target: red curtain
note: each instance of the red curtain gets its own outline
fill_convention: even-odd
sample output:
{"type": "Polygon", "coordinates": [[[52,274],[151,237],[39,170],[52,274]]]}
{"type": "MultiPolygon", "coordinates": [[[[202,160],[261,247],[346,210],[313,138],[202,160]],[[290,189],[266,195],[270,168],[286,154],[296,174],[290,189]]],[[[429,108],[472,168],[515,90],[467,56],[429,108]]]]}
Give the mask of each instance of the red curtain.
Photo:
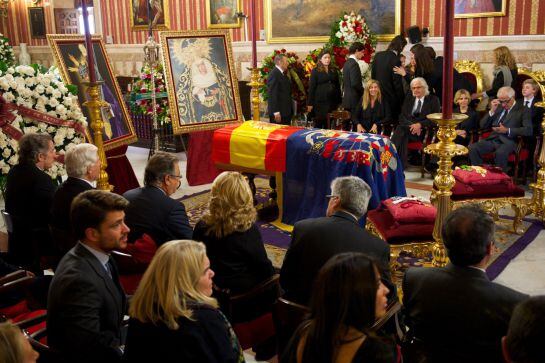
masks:
{"type": "Polygon", "coordinates": [[[188,183],[191,186],[206,184],[211,183],[221,171],[216,168],[212,161],[211,156],[212,152],[213,130],[211,131],[192,132],[189,137],[189,146],[187,154],[187,171],[186,171],[188,183]]]}
{"type": "Polygon", "coordinates": [[[125,191],[136,188],[140,186],[130,163],[126,155],[126,153],[128,146],[124,145],[106,152],[107,162],[107,171],[109,179],[109,183],[114,186],[113,192],[119,194],[123,194],[125,191]]]}

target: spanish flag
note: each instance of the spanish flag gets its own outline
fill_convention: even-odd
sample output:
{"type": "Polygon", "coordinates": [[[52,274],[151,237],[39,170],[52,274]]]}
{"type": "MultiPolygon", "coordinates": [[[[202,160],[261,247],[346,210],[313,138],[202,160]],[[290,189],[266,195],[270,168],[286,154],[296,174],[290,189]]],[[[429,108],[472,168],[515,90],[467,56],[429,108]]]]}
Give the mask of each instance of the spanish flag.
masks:
{"type": "Polygon", "coordinates": [[[267,171],[281,172],[285,172],[286,168],[286,142],[289,136],[296,132],[301,130],[301,128],[258,121],[248,121],[241,124],[232,125],[214,131],[212,154],[212,159],[214,163],[232,164],[238,166],[267,171]]]}

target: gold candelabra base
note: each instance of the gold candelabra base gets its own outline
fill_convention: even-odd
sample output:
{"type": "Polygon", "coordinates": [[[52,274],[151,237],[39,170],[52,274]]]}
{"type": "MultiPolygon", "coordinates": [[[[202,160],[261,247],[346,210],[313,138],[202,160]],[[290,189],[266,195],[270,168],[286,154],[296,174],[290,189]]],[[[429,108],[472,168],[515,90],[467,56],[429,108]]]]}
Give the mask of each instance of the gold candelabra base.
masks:
{"type": "Polygon", "coordinates": [[[251,88],[251,97],[252,119],[254,121],[260,121],[260,114],[259,105],[260,101],[259,96],[259,89],[263,84],[260,79],[259,70],[257,67],[249,69],[251,70],[251,75],[250,82],[247,83],[251,88]]]}

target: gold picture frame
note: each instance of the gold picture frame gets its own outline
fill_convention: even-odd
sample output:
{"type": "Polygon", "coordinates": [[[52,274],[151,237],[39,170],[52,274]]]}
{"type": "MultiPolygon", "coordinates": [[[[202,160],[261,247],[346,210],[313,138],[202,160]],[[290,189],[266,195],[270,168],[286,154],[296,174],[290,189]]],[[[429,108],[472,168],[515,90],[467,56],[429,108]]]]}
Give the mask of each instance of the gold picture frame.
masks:
{"type": "MultiPolygon", "coordinates": [[[[104,42],[100,36],[93,36],[92,41],[95,58],[95,68],[98,73],[97,79],[105,81],[100,87],[101,98],[110,104],[110,108],[104,108],[102,114],[105,125],[103,132],[104,147],[105,151],[136,142],[137,138],[127,107],[123,99],[121,91],[111,67],[111,63],[105,49],[104,42]]],[[[78,86],[78,101],[84,115],[90,120],[88,109],[82,105],[88,98],[85,83],[88,79],[86,72],[87,66],[85,39],[83,35],[65,35],[47,34],[47,40],[53,52],[53,56],[64,83],[78,86]]],[[[87,138],[92,141],[92,131],[89,124],[87,138]]]]}
{"type": "Polygon", "coordinates": [[[507,0],[486,0],[478,1],[466,0],[456,1],[455,8],[455,18],[468,18],[491,17],[505,16],[507,7],[507,0]]]}
{"type": "MultiPolygon", "coordinates": [[[[148,4],[149,0],[130,0],[130,19],[131,29],[135,31],[149,30],[149,24],[147,4],[148,4]]],[[[160,15],[155,24],[152,25],[152,28],[158,30],[167,30],[170,28],[168,0],[152,0],[152,6],[150,6],[151,15],[154,22],[160,8],[162,11],[162,16],[160,15]]]]}
{"type": "Polygon", "coordinates": [[[241,25],[241,19],[236,14],[241,11],[241,0],[205,0],[206,8],[207,28],[214,29],[239,28],[241,25]]]}
{"type": "Polygon", "coordinates": [[[174,134],[216,129],[232,123],[238,123],[243,121],[242,111],[232,52],[230,36],[228,30],[171,31],[159,33],[166,79],[166,83],[174,134]]]}
{"type": "Polygon", "coordinates": [[[352,0],[341,0],[328,3],[327,7],[314,5],[311,3],[318,0],[300,1],[295,4],[291,3],[283,7],[278,4],[279,0],[264,0],[265,10],[265,26],[267,43],[300,43],[319,42],[324,43],[328,41],[333,21],[340,18],[343,12],[353,9],[363,9],[362,14],[365,18],[372,31],[376,33],[378,41],[389,41],[401,32],[401,0],[379,0],[375,2],[364,2],[352,0]],[[376,9],[369,8],[371,3],[375,4],[376,9]],[[300,34],[304,35],[292,36],[289,34],[300,34]]]}

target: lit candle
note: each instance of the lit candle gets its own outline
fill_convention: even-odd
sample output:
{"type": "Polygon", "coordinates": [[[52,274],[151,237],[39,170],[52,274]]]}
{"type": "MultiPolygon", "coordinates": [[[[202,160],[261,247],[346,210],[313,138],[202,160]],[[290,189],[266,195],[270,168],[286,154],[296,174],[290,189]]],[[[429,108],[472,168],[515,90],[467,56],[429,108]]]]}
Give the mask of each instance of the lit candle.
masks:
{"type": "Polygon", "coordinates": [[[454,1],[450,0],[445,0],[444,3],[445,13],[444,24],[444,51],[443,68],[442,103],[443,119],[449,119],[452,117],[453,99],[453,41],[454,43],[453,34],[454,10],[454,1]]]}
{"type": "Polygon", "coordinates": [[[82,0],[82,11],[83,19],[85,34],[85,41],[87,52],[87,59],[89,78],[89,82],[93,83],[96,82],[96,77],[94,65],[94,53],[91,36],[89,26],[86,0],[82,0]]]}
{"type": "Polygon", "coordinates": [[[256,1],[258,0],[250,0],[251,2],[251,9],[252,31],[252,66],[253,68],[257,68],[257,43],[256,45],[257,39],[257,28],[256,7],[256,1]]]}

